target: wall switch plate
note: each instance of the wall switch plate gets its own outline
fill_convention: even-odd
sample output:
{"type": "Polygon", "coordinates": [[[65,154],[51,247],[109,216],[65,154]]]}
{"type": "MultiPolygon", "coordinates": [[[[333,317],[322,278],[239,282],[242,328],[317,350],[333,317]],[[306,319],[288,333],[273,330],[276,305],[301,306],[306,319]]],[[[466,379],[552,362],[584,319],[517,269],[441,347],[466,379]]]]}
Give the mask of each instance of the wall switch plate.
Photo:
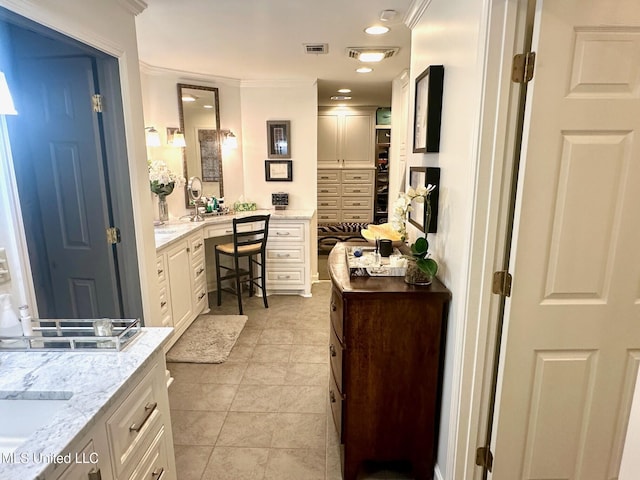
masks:
{"type": "Polygon", "coordinates": [[[0,284],[6,283],[10,281],[11,277],[10,276],[9,266],[6,254],[6,249],[0,247],[0,284]]]}

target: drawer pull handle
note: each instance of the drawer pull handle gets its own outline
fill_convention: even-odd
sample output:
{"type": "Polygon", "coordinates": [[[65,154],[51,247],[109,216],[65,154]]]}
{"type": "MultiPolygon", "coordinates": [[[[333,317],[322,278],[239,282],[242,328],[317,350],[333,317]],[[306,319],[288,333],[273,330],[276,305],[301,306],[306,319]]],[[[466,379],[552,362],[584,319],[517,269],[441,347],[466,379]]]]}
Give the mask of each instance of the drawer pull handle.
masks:
{"type": "Polygon", "coordinates": [[[332,344],[330,344],[329,349],[330,349],[330,353],[332,357],[336,357],[337,353],[334,345],[332,344]]]}
{"type": "Polygon", "coordinates": [[[97,469],[90,469],[92,470],[87,473],[88,480],[102,480],[100,468],[97,469]]]}
{"type": "Polygon", "coordinates": [[[157,273],[159,276],[164,273],[164,270],[163,269],[159,269],[158,268],[157,273]]]}
{"type": "Polygon", "coordinates": [[[292,277],[289,275],[278,275],[277,278],[280,279],[289,279],[292,277]]]}
{"type": "Polygon", "coordinates": [[[152,473],[151,474],[152,479],[156,480],[160,480],[163,478],[164,474],[165,471],[163,467],[159,467],[155,469],[154,469],[152,473]]]}
{"type": "Polygon", "coordinates": [[[321,189],[320,192],[323,193],[329,193],[329,190],[325,189],[321,189]]]}
{"type": "Polygon", "coordinates": [[[167,304],[167,302],[166,301],[162,301],[160,305],[161,305],[161,308],[165,307],[167,304]]]}
{"type": "Polygon", "coordinates": [[[198,301],[202,300],[205,297],[206,293],[207,292],[202,292],[198,297],[198,301]]]}
{"type": "Polygon", "coordinates": [[[362,218],[360,216],[354,215],[353,214],[352,218],[356,218],[357,219],[362,218]]]}
{"type": "Polygon", "coordinates": [[[204,271],[204,268],[202,267],[196,272],[196,276],[200,276],[204,271]]]}
{"type": "Polygon", "coordinates": [[[327,176],[322,176],[319,178],[324,179],[329,179],[329,177],[327,176]]]}
{"type": "Polygon", "coordinates": [[[281,253],[277,254],[278,258],[289,258],[290,256],[290,254],[286,253],[288,254],[279,254],[281,253]]]}
{"type": "Polygon", "coordinates": [[[225,230],[225,233],[233,233],[233,230],[229,229],[231,230],[225,230]]]}
{"type": "Polygon", "coordinates": [[[157,402],[149,402],[144,406],[145,413],[144,417],[139,424],[133,423],[129,428],[129,432],[140,432],[140,431],[157,407],[157,402]]]}
{"type": "Polygon", "coordinates": [[[320,203],[321,206],[327,206],[330,204],[326,203],[320,203]]]}
{"type": "Polygon", "coordinates": [[[351,178],[356,179],[362,179],[362,177],[360,176],[354,176],[351,178]]]}
{"type": "Polygon", "coordinates": [[[355,193],[359,193],[362,191],[359,189],[354,189],[353,192],[355,193]]]}
{"type": "Polygon", "coordinates": [[[328,219],[330,217],[326,216],[320,216],[320,218],[324,219],[328,219]]]}
{"type": "Polygon", "coordinates": [[[196,246],[195,244],[194,251],[195,251],[199,249],[203,246],[203,243],[202,242],[198,243],[196,246]]]}
{"type": "Polygon", "coordinates": [[[334,393],[333,390],[330,390],[329,392],[330,402],[332,403],[336,403],[336,398],[334,393]]]}
{"type": "Polygon", "coordinates": [[[353,205],[355,206],[359,206],[362,204],[359,202],[353,202],[353,205]]]}
{"type": "Polygon", "coordinates": [[[276,236],[289,236],[290,234],[290,232],[276,232],[276,236]]]}

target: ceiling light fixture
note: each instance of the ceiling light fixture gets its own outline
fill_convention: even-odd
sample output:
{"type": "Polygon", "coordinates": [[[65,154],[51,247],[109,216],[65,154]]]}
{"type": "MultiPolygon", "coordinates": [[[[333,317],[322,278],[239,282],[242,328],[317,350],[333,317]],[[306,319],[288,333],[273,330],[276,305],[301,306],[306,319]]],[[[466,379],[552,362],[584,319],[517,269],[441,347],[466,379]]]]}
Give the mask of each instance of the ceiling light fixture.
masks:
{"type": "Polygon", "coordinates": [[[400,49],[399,47],[349,47],[345,50],[350,59],[351,58],[364,62],[378,62],[384,59],[390,58],[398,53],[400,49]]]}
{"type": "Polygon", "coordinates": [[[351,96],[341,95],[333,95],[335,96],[331,96],[330,99],[336,101],[351,100],[352,98],[351,96]]]}
{"type": "Polygon", "coordinates": [[[361,67],[355,70],[357,71],[355,72],[360,73],[369,73],[373,71],[373,69],[369,67],[361,67]]]}
{"type": "Polygon", "coordinates": [[[194,102],[196,101],[196,97],[194,95],[188,94],[184,94],[181,98],[183,102],[194,102]]]}
{"type": "Polygon", "coordinates": [[[382,25],[373,25],[368,27],[364,30],[366,34],[373,35],[381,35],[385,34],[390,31],[390,28],[382,25]]]}
{"type": "Polygon", "coordinates": [[[373,63],[382,61],[385,57],[385,53],[383,52],[363,52],[359,54],[358,59],[359,61],[367,63],[373,63]]]}
{"type": "Polygon", "coordinates": [[[342,88],[336,91],[339,93],[344,94],[351,93],[352,91],[351,89],[347,88],[342,88]]]}

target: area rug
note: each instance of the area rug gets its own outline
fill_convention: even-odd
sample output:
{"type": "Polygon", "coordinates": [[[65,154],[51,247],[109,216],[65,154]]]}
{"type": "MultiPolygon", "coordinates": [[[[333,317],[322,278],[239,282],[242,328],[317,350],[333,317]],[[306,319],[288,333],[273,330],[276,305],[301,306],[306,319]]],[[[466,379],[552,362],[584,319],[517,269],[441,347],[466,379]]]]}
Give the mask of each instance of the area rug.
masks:
{"type": "Polygon", "coordinates": [[[248,318],[244,315],[200,315],[190,326],[167,353],[166,358],[167,362],[182,363],[222,363],[226,361],[242,330],[248,318]]]}

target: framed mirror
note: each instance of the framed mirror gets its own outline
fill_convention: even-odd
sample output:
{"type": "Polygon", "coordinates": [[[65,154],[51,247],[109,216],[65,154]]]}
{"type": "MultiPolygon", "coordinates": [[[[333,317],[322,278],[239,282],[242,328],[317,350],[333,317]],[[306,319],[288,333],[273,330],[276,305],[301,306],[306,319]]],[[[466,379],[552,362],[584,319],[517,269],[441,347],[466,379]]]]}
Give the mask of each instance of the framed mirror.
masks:
{"type": "MultiPolygon", "coordinates": [[[[185,178],[198,177],[202,182],[201,194],[218,198],[224,197],[223,173],[219,108],[219,94],[217,88],[185,84],[178,84],[177,88],[180,122],[186,145],[183,149],[183,173],[185,178]]],[[[187,188],[185,191],[185,203],[188,209],[191,201],[187,188]]]]}

